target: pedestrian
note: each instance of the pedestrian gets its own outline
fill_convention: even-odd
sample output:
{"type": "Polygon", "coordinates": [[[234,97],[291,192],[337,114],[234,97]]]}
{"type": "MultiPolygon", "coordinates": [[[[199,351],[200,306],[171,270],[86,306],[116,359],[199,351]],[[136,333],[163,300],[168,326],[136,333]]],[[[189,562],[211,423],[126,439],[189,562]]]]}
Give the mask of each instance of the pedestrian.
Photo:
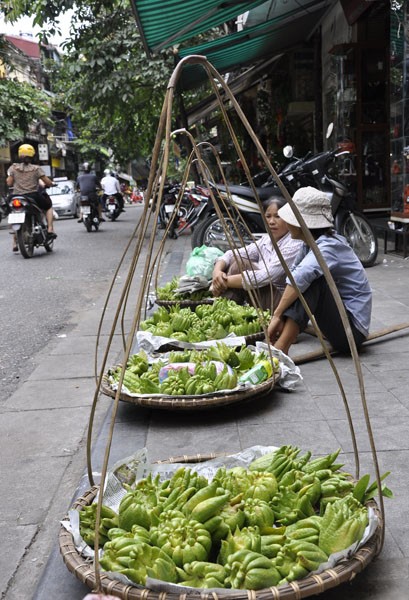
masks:
{"type": "MultiPolygon", "coordinates": [[[[285,272],[271,239],[270,234],[266,233],[257,241],[235,251],[229,250],[215,262],[212,278],[212,291],[214,296],[222,296],[233,300],[238,303],[251,302],[249,291],[253,290],[262,308],[272,310],[277,306],[285,287],[285,272]]],[[[263,208],[268,227],[287,265],[291,266],[302,244],[299,240],[292,239],[286,224],[280,217],[278,213],[280,207],[284,206],[285,202],[283,197],[275,195],[264,201],[263,208]]]]}
{"type": "MultiPolygon", "coordinates": [[[[7,185],[13,188],[13,194],[26,196],[30,200],[34,201],[40,209],[44,211],[47,223],[47,240],[50,241],[57,238],[53,226],[54,217],[51,199],[47,194],[43,194],[39,189],[39,182],[41,182],[47,187],[51,187],[53,182],[45,173],[41,166],[33,164],[33,160],[35,156],[35,148],[29,144],[21,144],[18,149],[19,163],[13,163],[8,170],[8,175],[6,181],[7,185]]],[[[18,251],[15,235],[14,233],[12,243],[14,252],[18,251]]]]}
{"type": "MultiPolygon", "coordinates": [[[[372,292],[364,268],[344,237],[335,232],[330,202],[325,193],[312,187],[305,187],[297,190],[292,198],[317,245],[331,273],[345,308],[356,345],[358,349],[368,336],[371,316],[372,300],[372,292]]],[[[295,282],[308,305],[322,333],[330,343],[333,349],[345,354],[350,352],[348,340],[341,316],[321,267],[307,241],[292,208],[287,204],[277,212],[286,223],[293,239],[303,240],[304,244],[292,267],[291,272],[295,282]]],[[[279,304],[275,310],[268,328],[268,337],[273,345],[287,354],[298,335],[306,328],[309,318],[295,288],[287,277],[287,284],[279,304]]]]}

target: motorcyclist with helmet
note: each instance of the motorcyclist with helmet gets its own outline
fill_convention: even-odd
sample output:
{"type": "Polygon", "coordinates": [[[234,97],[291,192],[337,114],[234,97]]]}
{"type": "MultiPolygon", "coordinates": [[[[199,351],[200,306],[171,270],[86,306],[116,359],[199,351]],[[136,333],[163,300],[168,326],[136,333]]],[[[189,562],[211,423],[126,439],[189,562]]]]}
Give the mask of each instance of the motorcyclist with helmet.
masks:
{"type": "MultiPolygon", "coordinates": [[[[106,220],[102,217],[102,208],[100,200],[98,197],[97,190],[99,190],[101,186],[98,177],[93,173],[91,173],[91,167],[89,163],[85,162],[82,166],[83,174],[79,175],[77,179],[76,186],[80,192],[81,196],[86,196],[92,201],[96,201],[98,212],[99,221],[101,222],[106,220]]],[[[78,223],[83,223],[83,216],[81,211],[80,220],[79,218],[78,223]]]]}
{"type": "Polygon", "coordinates": [[[117,198],[120,210],[120,212],[125,212],[124,207],[124,200],[121,191],[119,182],[114,175],[109,169],[104,169],[104,176],[101,180],[101,186],[104,193],[102,197],[102,204],[105,209],[107,197],[110,196],[114,196],[117,198]]]}
{"type": "MultiPolygon", "coordinates": [[[[54,240],[57,236],[54,231],[53,224],[53,210],[51,200],[47,193],[38,191],[40,180],[47,187],[51,187],[53,182],[45,173],[41,166],[33,164],[33,160],[35,155],[35,148],[29,144],[21,144],[18,149],[19,163],[13,163],[8,170],[8,174],[6,182],[9,187],[13,187],[13,194],[26,196],[37,204],[45,213],[47,224],[47,236],[48,240],[54,240]]],[[[13,251],[17,251],[15,238],[13,235],[13,251]]]]}

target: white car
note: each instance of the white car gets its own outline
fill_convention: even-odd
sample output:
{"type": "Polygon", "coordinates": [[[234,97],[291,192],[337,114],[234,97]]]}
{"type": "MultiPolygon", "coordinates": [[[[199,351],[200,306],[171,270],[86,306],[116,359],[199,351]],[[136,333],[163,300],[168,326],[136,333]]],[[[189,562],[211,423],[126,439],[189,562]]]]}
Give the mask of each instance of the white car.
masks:
{"type": "Polygon", "coordinates": [[[77,218],[79,211],[80,195],[75,189],[75,182],[66,178],[54,178],[53,180],[55,184],[54,186],[46,190],[50,197],[51,198],[54,211],[60,216],[64,216],[77,218]]]}

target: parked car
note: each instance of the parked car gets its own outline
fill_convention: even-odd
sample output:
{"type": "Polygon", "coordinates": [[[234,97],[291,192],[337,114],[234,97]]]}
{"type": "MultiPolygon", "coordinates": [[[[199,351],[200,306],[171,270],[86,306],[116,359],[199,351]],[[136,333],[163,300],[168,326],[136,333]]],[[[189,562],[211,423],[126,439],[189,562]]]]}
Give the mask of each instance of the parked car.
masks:
{"type": "Polygon", "coordinates": [[[53,187],[46,189],[52,201],[53,208],[58,215],[77,218],[79,211],[80,198],[79,194],[75,189],[75,182],[64,177],[59,178],[54,178],[53,180],[55,184],[53,187]]]}

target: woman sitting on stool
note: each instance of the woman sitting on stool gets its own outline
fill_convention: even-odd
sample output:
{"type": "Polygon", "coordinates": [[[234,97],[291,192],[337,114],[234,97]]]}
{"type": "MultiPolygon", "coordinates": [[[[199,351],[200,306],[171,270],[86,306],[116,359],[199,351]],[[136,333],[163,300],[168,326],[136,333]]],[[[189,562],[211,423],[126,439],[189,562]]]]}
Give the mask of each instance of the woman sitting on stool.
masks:
{"type": "MultiPolygon", "coordinates": [[[[212,289],[214,297],[222,296],[233,300],[238,303],[251,302],[249,290],[253,290],[259,298],[261,308],[273,311],[280,299],[285,287],[285,271],[275,250],[269,234],[267,232],[257,241],[235,251],[229,250],[215,262],[212,279],[212,289]],[[240,259],[236,259],[238,252],[240,259]]],[[[263,203],[265,217],[270,231],[280,250],[288,266],[291,266],[302,244],[299,240],[292,239],[286,224],[278,214],[279,209],[284,206],[286,201],[281,196],[272,196],[263,203]]]]}

